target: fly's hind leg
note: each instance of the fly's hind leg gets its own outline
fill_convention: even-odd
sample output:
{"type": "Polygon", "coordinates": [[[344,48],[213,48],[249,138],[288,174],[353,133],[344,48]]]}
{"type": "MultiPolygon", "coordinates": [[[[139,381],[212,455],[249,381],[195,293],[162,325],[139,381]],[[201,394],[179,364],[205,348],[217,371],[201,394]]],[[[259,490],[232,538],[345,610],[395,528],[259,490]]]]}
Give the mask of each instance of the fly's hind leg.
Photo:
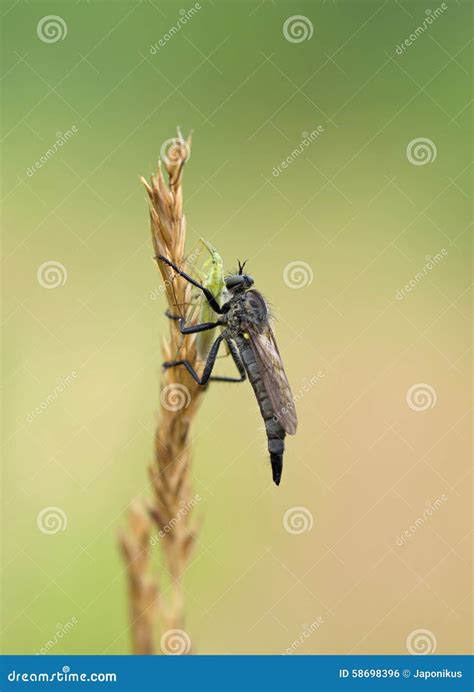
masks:
{"type": "Polygon", "coordinates": [[[229,348],[232,357],[240,373],[240,378],[234,378],[222,376],[211,376],[217,357],[218,351],[221,343],[226,337],[221,334],[216,339],[212,345],[207,358],[201,378],[196,372],[191,364],[188,360],[178,360],[165,362],[162,366],[166,369],[178,366],[184,366],[196,382],[201,385],[205,385],[209,381],[232,382],[240,382],[246,380],[246,374],[244,366],[239,353],[234,343],[227,339],[226,342],[229,348]]]}
{"type": "Polygon", "coordinates": [[[217,357],[219,347],[224,337],[223,335],[219,335],[212,345],[207,358],[201,378],[196,372],[191,364],[188,360],[181,360],[169,361],[162,364],[165,369],[178,366],[183,366],[187,369],[189,373],[198,384],[204,385],[208,382],[217,357]]]}
{"type": "Polygon", "coordinates": [[[240,377],[215,376],[210,377],[210,381],[231,382],[241,382],[245,381],[247,377],[244,365],[241,358],[240,354],[234,342],[227,338],[225,340],[231,356],[239,372],[240,377]]]}

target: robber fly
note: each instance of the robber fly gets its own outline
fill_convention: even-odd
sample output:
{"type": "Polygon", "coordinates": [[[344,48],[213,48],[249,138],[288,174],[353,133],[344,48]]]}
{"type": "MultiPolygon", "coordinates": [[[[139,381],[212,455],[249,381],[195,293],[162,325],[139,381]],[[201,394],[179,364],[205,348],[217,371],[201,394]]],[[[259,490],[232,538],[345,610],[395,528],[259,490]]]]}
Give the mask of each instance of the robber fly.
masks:
{"type": "Polygon", "coordinates": [[[204,385],[211,381],[240,382],[249,379],[255,393],[266,428],[273,480],[276,485],[280,485],[283,463],[284,441],[286,434],[295,434],[297,427],[297,418],[291,391],[270,323],[269,311],[263,296],[253,288],[254,280],[244,272],[244,264],[239,264],[238,273],[225,278],[226,302],[221,306],[210,289],[204,286],[180,269],[167,258],[160,256],[158,258],[191,284],[202,291],[209,306],[218,316],[218,320],[187,326],[184,317],[176,317],[182,334],[198,333],[221,327],[221,331],[210,347],[201,377],[187,360],[176,360],[163,363],[165,368],[184,366],[197,383],[204,385]],[[239,378],[211,376],[221,342],[226,342],[230,354],[239,372],[239,378]]]}

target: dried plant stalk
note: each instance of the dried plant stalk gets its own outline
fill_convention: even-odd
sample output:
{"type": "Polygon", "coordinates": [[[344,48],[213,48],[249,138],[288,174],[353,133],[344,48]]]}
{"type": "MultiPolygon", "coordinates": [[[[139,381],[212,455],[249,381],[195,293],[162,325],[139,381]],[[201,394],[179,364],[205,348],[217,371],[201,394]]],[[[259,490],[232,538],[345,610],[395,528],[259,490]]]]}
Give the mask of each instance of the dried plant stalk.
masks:
{"type": "MultiPolygon", "coordinates": [[[[144,512],[139,513],[143,524],[137,521],[137,509],[132,511],[127,535],[121,538],[128,573],[134,647],[135,653],[149,653],[156,651],[153,642],[156,619],[160,619],[163,632],[186,627],[182,579],[197,537],[198,525],[189,510],[194,504],[190,481],[191,450],[189,445],[191,426],[196,415],[202,390],[184,368],[175,368],[164,371],[161,384],[159,422],[156,430],[154,460],[149,469],[154,498],[151,506],[147,507],[148,517],[158,528],[159,542],[170,581],[170,594],[159,593],[157,585],[151,590],[148,576],[150,564],[150,527],[143,518],[144,512]],[[148,535],[146,546],[143,538],[148,535]]],[[[155,258],[162,254],[180,267],[186,268],[185,250],[186,222],[183,207],[182,185],[183,167],[189,157],[191,140],[185,141],[178,130],[178,136],[168,142],[169,146],[149,183],[142,178],[149,197],[152,240],[155,258]],[[162,171],[164,165],[169,181],[165,181],[162,171]]],[[[170,313],[177,314],[191,301],[190,285],[161,262],[157,262],[170,313]]],[[[176,321],[169,320],[170,334],[162,343],[163,360],[171,360],[180,349],[180,358],[186,359],[196,368],[198,359],[194,335],[182,336],[176,321]]],[[[188,646],[181,652],[188,653],[188,646]]]]}
{"type": "Polygon", "coordinates": [[[129,513],[129,534],[121,533],[121,546],[128,573],[129,589],[130,617],[132,625],[133,650],[134,654],[151,654],[155,653],[154,634],[154,629],[156,617],[156,606],[158,598],[158,586],[149,573],[150,556],[149,551],[152,522],[149,517],[137,500],[132,506],[129,513]]]}

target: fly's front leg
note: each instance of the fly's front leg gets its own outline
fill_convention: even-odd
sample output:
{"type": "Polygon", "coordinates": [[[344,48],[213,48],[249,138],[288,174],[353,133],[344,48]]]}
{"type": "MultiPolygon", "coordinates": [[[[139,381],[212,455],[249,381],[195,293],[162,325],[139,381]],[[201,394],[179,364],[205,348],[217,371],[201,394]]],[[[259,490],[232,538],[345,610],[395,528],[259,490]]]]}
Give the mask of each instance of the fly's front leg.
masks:
{"type": "Polygon", "coordinates": [[[197,288],[201,290],[204,294],[209,305],[216,313],[221,314],[223,312],[219,304],[214,296],[210,290],[201,284],[186,273],[178,268],[175,264],[165,257],[160,255],[155,258],[167,264],[170,267],[183,278],[197,288]]]}
{"type": "Polygon", "coordinates": [[[191,364],[188,360],[181,360],[171,361],[163,363],[163,367],[166,369],[182,365],[186,368],[189,373],[199,385],[205,385],[209,381],[213,368],[215,364],[219,347],[224,337],[223,335],[219,335],[212,345],[207,358],[201,378],[196,372],[191,364]]]}

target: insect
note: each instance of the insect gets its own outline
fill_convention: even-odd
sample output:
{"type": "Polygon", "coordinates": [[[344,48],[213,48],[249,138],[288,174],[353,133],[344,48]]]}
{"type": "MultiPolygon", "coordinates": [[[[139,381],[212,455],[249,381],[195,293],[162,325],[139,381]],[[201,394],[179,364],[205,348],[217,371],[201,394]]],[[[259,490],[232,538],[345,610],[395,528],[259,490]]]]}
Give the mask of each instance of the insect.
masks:
{"type": "Polygon", "coordinates": [[[226,302],[221,306],[211,290],[194,279],[161,254],[158,258],[191,284],[202,291],[208,305],[217,316],[216,320],[188,326],[184,318],[176,316],[182,334],[202,333],[220,327],[221,331],[212,344],[208,352],[202,375],[198,375],[188,360],[176,360],[163,363],[164,368],[182,366],[186,368],[195,381],[204,386],[210,381],[241,382],[248,378],[253,388],[265,425],[273,479],[276,485],[280,484],[283,465],[284,441],[286,434],[295,434],[297,427],[297,418],[292,394],[270,323],[270,317],[268,307],[262,295],[253,288],[254,280],[244,272],[245,263],[239,263],[238,273],[225,278],[226,302]],[[239,373],[239,377],[212,376],[212,372],[222,341],[226,344],[239,373]]]}
{"type": "MultiPolygon", "coordinates": [[[[212,257],[205,264],[211,263],[207,274],[203,279],[202,284],[205,288],[209,289],[220,305],[225,298],[225,283],[222,258],[214,247],[201,238],[200,241],[209,252],[212,257]]],[[[205,358],[208,354],[212,341],[212,335],[210,331],[198,333],[196,339],[196,344],[198,353],[201,358],[205,358]]],[[[213,311],[206,299],[203,294],[199,314],[199,323],[211,321],[213,316],[213,311]]]]}

